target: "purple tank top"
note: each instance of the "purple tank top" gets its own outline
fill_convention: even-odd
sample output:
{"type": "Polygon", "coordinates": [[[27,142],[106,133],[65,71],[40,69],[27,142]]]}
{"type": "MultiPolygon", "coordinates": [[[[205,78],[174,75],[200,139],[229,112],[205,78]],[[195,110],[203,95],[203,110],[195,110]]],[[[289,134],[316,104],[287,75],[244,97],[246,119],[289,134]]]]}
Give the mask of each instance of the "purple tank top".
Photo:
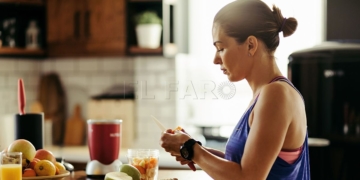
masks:
{"type": "MultiPolygon", "coordinates": [[[[308,139],[307,135],[306,135],[301,154],[297,160],[293,164],[289,164],[281,158],[277,157],[268,175],[267,180],[310,180],[309,150],[308,149],[308,139]]],[[[259,96],[258,96],[250,107],[243,115],[230,136],[226,145],[225,155],[225,159],[238,163],[240,163],[244,152],[244,149],[250,129],[248,122],[249,116],[255,105],[259,96]]],[[[286,82],[290,85],[297,90],[289,80],[281,76],[274,79],[269,83],[276,81],[282,81],[286,82]]]]}

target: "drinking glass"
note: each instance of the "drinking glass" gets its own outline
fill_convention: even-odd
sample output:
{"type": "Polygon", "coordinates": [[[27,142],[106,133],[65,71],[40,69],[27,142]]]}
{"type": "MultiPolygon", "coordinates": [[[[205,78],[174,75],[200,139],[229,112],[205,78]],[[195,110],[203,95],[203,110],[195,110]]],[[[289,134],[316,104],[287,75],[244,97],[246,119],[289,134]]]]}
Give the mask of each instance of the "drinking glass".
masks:
{"type": "Polygon", "coordinates": [[[22,153],[20,152],[2,152],[0,155],[0,180],[22,180],[22,153]]]}
{"type": "Polygon", "coordinates": [[[159,158],[159,150],[157,149],[128,149],[128,153],[127,155],[129,164],[133,165],[134,166],[140,171],[141,175],[141,180],[157,180],[158,175],[159,163],[158,164],[159,158]]]}

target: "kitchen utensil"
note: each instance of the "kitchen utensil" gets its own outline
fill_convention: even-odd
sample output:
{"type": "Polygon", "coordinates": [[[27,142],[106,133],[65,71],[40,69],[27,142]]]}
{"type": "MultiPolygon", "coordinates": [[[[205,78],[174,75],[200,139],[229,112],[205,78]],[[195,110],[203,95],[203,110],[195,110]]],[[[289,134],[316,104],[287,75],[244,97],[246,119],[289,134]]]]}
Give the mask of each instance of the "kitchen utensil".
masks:
{"type": "Polygon", "coordinates": [[[38,101],[33,102],[30,106],[30,112],[33,113],[42,113],[43,112],[43,108],[40,102],[38,101]]]}
{"type": "Polygon", "coordinates": [[[81,108],[79,104],[77,104],[74,109],[73,112],[73,114],[71,118],[67,120],[66,124],[65,133],[64,145],[68,146],[75,145],[80,146],[78,145],[83,145],[85,137],[85,122],[83,118],[82,120],[81,113],[81,108]]]}
{"type": "Polygon", "coordinates": [[[166,131],[166,127],[156,118],[152,115],[151,116],[153,120],[157,125],[159,127],[161,131],[166,131]]]}
{"type": "MultiPolygon", "coordinates": [[[[152,118],[157,125],[161,130],[162,131],[164,131],[162,132],[166,131],[166,127],[156,118],[152,115],[151,116],[152,118]]],[[[195,167],[193,162],[189,162],[188,164],[189,168],[193,170],[194,171],[196,171],[196,167],[195,167]]]]}
{"type": "Polygon", "coordinates": [[[25,114],[25,106],[26,102],[25,97],[25,93],[23,81],[24,80],[20,79],[18,81],[18,103],[19,113],[20,115],[25,114]]]}
{"type": "Polygon", "coordinates": [[[112,120],[87,120],[88,130],[88,144],[90,155],[90,162],[88,162],[86,168],[86,172],[87,176],[92,177],[104,176],[107,172],[118,171],[122,163],[119,159],[120,146],[121,140],[121,128],[122,120],[116,119],[112,120]]]}
{"type": "Polygon", "coordinates": [[[17,114],[15,116],[15,139],[25,139],[31,142],[34,146],[36,150],[44,148],[43,147],[44,141],[43,143],[44,135],[43,137],[44,131],[44,117],[43,113],[27,113],[25,114],[21,114],[23,115],[17,114]]]}
{"type": "Polygon", "coordinates": [[[41,76],[38,90],[38,94],[37,99],[41,104],[43,108],[45,117],[45,121],[51,120],[51,131],[52,135],[50,135],[52,144],[58,145],[62,145],[63,143],[65,129],[65,125],[67,116],[67,100],[65,91],[61,82],[61,80],[58,74],[54,72],[50,72],[52,73],[47,73],[41,76]]]}

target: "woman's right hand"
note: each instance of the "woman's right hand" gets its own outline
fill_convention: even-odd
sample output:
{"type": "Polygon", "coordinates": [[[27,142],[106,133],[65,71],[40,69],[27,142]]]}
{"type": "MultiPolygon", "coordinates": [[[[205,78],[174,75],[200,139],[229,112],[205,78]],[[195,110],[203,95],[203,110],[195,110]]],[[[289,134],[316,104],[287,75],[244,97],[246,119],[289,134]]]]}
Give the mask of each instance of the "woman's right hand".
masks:
{"type": "Polygon", "coordinates": [[[187,160],[180,156],[175,156],[176,161],[178,161],[181,165],[185,165],[191,163],[192,161],[187,160]]]}
{"type": "Polygon", "coordinates": [[[187,160],[180,156],[175,156],[176,161],[179,161],[181,165],[188,165],[191,170],[196,171],[196,166],[195,168],[194,162],[187,160]]]}

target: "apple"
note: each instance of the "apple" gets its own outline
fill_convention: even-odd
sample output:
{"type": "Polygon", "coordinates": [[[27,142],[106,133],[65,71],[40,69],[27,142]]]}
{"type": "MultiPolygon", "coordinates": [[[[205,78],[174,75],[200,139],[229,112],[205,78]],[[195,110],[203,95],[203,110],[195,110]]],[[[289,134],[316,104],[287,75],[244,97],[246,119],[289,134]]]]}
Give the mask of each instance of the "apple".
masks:
{"type": "Polygon", "coordinates": [[[9,152],[22,152],[22,159],[26,159],[27,161],[31,162],[35,156],[36,152],[36,150],[32,143],[24,139],[19,139],[14,141],[9,145],[9,146],[7,150],[9,152]]]}
{"type": "Polygon", "coordinates": [[[40,160],[48,160],[53,163],[55,164],[56,160],[55,157],[52,152],[49,151],[45,149],[40,149],[36,151],[35,158],[39,159],[40,160]]]}

